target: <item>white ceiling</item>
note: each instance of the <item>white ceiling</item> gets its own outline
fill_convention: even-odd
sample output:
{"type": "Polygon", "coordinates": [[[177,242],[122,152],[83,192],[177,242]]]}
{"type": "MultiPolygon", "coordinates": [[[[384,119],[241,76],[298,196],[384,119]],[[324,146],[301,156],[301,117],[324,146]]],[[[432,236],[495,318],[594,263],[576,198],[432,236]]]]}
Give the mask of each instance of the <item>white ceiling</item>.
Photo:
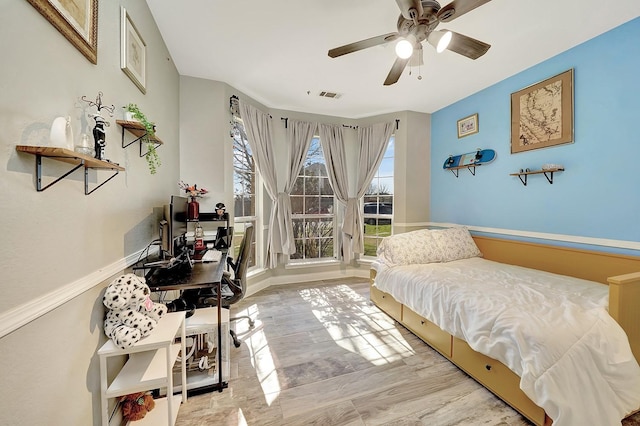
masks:
{"type": "Polygon", "coordinates": [[[224,82],[271,108],[351,118],[359,118],[403,110],[431,113],[630,20],[640,16],[640,0],[494,0],[447,24],[441,23],[438,29],[450,29],[493,45],[484,56],[474,61],[449,51],[439,54],[428,44],[424,45],[424,64],[420,69],[407,67],[396,85],[382,86],[395,57],[393,44],[371,48],[332,59],[326,54],[329,49],[396,30],[399,9],[395,0],[184,0],[180,1],[146,0],[180,74],[224,82]],[[321,90],[342,94],[341,99],[328,99],[317,96],[321,90]]]}

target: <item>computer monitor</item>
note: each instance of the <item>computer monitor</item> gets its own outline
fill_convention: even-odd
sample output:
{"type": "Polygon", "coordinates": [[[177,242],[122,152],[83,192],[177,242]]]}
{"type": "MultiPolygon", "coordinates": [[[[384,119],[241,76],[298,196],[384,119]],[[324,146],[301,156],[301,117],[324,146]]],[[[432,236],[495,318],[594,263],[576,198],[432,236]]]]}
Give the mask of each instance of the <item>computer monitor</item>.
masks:
{"type": "Polygon", "coordinates": [[[187,213],[188,199],[185,197],[173,195],[170,204],[164,206],[164,219],[161,223],[161,234],[162,248],[164,256],[174,257],[180,254],[182,247],[186,244],[187,222],[187,213]]]}

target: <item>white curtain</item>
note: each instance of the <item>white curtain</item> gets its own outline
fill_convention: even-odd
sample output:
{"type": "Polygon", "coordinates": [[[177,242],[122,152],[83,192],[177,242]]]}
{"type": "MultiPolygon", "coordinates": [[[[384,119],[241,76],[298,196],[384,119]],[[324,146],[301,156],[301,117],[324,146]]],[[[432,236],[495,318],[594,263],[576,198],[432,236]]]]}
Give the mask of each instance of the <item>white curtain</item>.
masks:
{"type": "Polygon", "coordinates": [[[276,207],[278,198],[276,164],[273,151],[272,132],[272,118],[267,114],[240,100],[239,102],[240,114],[243,120],[247,134],[247,139],[252,150],[255,163],[258,170],[264,182],[265,187],[272,201],[273,207],[269,221],[269,227],[265,265],[269,265],[269,269],[277,267],[277,253],[282,251],[281,246],[281,240],[278,228],[278,234],[274,233],[276,218],[276,207]]]}
{"type": "Polygon", "coordinates": [[[284,192],[278,194],[278,205],[277,209],[279,213],[277,220],[283,232],[282,253],[291,255],[295,253],[295,244],[292,223],[292,213],[290,195],[296,181],[299,172],[306,158],[312,139],[317,128],[317,124],[289,119],[286,132],[286,136],[288,149],[288,159],[287,180],[285,184],[284,192]]]}
{"type": "Polygon", "coordinates": [[[366,191],[382,160],[390,138],[393,132],[393,122],[375,124],[370,126],[358,128],[358,139],[360,144],[358,166],[359,164],[356,197],[348,200],[343,229],[343,231],[351,237],[351,241],[350,248],[353,253],[364,253],[363,232],[363,219],[358,200],[364,196],[366,191]]]}
{"type": "MultiPolygon", "coordinates": [[[[345,149],[343,139],[343,129],[341,125],[318,124],[320,139],[327,167],[329,181],[336,197],[342,206],[346,206],[349,198],[348,193],[349,188],[345,149]]],[[[343,255],[344,262],[350,262],[352,258],[350,249],[346,249],[350,244],[351,237],[344,232],[344,217],[343,220],[340,245],[343,255]]]]}

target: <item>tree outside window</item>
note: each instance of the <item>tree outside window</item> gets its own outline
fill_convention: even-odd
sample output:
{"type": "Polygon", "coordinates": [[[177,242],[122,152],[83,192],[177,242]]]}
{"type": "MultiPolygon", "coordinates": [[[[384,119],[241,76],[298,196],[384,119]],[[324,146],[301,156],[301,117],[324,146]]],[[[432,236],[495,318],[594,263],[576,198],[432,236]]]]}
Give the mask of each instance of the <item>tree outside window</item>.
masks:
{"type": "Polygon", "coordinates": [[[395,137],[392,136],[387,147],[382,161],[363,198],[364,236],[364,256],[376,256],[377,248],[383,238],[392,234],[394,194],[394,157],[395,137]]]}
{"type": "Polygon", "coordinates": [[[244,236],[244,231],[248,225],[254,226],[252,246],[249,262],[249,268],[257,266],[256,240],[259,239],[259,232],[257,232],[256,197],[256,192],[257,178],[254,161],[242,121],[234,116],[231,127],[231,135],[233,142],[233,157],[234,173],[233,177],[234,189],[234,223],[233,246],[232,257],[237,258],[241,242],[244,236]]]}
{"type": "Polygon", "coordinates": [[[332,259],[336,257],[334,232],[335,226],[334,192],[329,183],[325,161],[319,138],[314,137],[312,141],[305,161],[299,173],[291,193],[292,217],[293,228],[296,251],[290,256],[290,260],[309,260],[332,259]]]}

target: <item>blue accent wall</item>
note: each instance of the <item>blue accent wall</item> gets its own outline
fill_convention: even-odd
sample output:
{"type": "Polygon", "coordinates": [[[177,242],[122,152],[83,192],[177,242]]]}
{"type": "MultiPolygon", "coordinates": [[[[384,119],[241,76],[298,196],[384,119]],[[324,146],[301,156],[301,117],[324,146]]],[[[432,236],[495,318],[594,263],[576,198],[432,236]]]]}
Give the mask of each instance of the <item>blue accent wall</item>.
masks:
{"type": "Polygon", "coordinates": [[[431,155],[431,221],[513,230],[640,242],[640,17],[618,27],[432,114],[431,155]],[[574,143],[514,154],[510,153],[510,94],[572,68],[574,72],[574,143]],[[477,168],[475,176],[463,169],[457,177],[441,168],[449,155],[470,152],[477,148],[493,148],[498,154],[493,163],[477,168]],[[554,183],[550,185],[543,175],[529,175],[527,187],[517,177],[508,175],[523,169],[539,169],[545,162],[565,165],[566,171],[554,174],[554,183]],[[479,114],[479,133],[457,139],[457,120],[475,113],[479,114]]]}

